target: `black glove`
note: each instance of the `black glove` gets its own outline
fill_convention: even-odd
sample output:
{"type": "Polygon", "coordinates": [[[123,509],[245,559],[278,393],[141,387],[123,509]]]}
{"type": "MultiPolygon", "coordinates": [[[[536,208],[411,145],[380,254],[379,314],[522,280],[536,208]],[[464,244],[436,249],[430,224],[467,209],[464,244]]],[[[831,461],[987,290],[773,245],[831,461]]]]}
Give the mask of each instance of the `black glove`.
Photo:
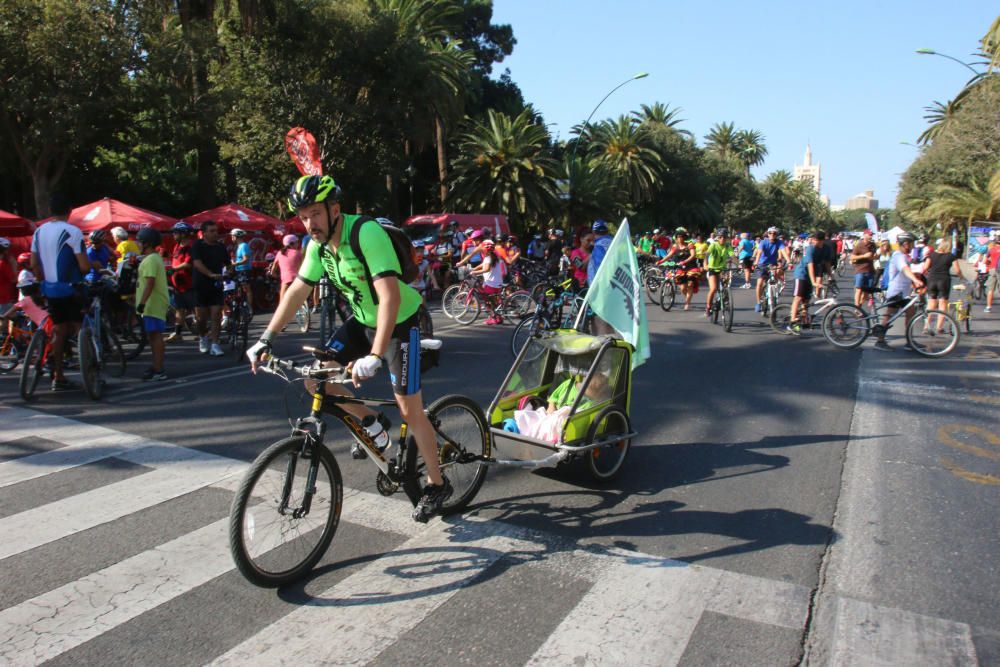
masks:
{"type": "Polygon", "coordinates": [[[136,312],[141,315],[144,315],[145,305],[144,303],[140,303],[136,305],[136,312]]]}

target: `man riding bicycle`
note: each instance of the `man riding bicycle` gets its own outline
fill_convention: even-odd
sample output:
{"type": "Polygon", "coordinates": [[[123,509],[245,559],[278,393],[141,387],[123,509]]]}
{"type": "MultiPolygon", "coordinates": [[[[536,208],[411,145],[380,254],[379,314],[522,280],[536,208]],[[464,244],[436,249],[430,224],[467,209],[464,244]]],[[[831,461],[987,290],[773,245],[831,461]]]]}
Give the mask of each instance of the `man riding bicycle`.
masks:
{"type": "Polygon", "coordinates": [[[756,291],[757,302],[754,311],[761,314],[762,308],[763,292],[765,283],[768,279],[771,271],[777,270],[779,260],[783,259],[786,263],[790,260],[788,249],[782,241],[778,238],[779,230],[773,226],[768,228],[766,238],[758,244],[753,257],[753,262],[759,269],[756,291]]]}
{"type": "MultiPolygon", "coordinates": [[[[292,186],[288,202],[307,228],[311,240],[297,278],[287,290],[260,340],[246,352],[254,371],[270,351],[273,340],[306,300],[315,284],[325,275],[350,304],[353,314],[333,335],[327,345],[337,362],[350,370],[355,386],[361,381],[375,376],[381,367],[387,366],[398,407],[426,465],[428,479],[412,517],[418,521],[426,521],[451,495],[452,487],[439,468],[435,433],[424,411],[420,383],[420,342],[417,311],[422,301],[419,293],[401,281],[401,268],[388,233],[378,224],[359,220],[361,216],[343,214],[341,210],[341,189],[330,176],[303,176],[292,186]],[[356,256],[348,239],[355,224],[362,224],[358,238],[364,256],[356,256]]],[[[363,405],[344,404],[343,408],[357,418],[370,434],[387,428],[386,419],[363,405]]],[[[327,384],[328,392],[348,395],[348,391],[338,384],[327,384]]]]}

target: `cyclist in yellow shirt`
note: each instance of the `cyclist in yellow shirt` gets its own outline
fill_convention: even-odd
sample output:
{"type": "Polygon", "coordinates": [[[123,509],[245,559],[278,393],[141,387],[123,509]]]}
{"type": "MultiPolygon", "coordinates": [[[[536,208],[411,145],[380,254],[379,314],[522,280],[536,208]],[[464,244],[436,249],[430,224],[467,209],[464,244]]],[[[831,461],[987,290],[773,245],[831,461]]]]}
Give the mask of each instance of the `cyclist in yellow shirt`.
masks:
{"type": "Polygon", "coordinates": [[[117,244],[115,249],[119,263],[125,258],[126,253],[133,253],[137,256],[141,254],[139,246],[135,241],[130,239],[127,231],[122,226],[112,228],[111,233],[117,244]]]}

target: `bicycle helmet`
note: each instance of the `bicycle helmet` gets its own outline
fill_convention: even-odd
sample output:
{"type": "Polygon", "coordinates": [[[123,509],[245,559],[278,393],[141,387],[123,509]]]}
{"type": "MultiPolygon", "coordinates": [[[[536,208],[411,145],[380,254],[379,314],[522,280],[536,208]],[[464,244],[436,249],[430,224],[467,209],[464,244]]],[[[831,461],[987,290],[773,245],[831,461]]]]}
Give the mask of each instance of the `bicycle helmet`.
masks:
{"type": "Polygon", "coordinates": [[[677,227],[675,230],[675,234],[685,234],[685,235],[689,233],[687,229],[684,227],[677,227]]]}
{"type": "Polygon", "coordinates": [[[187,223],[183,221],[178,221],[171,229],[172,233],[177,234],[189,234],[195,231],[193,227],[187,223]]]}
{"type": "Polygon", "coordinates": [[[0,237],[0,248],[6,249],[10,247],[11,243],[8,239],[4,237],[0,237]]]}
{"type": "Polygon", "coordinates": [[[477,239],[482,237],[483,235],[483,231],[482,229],[478,229],[474,231],[473,231],[470,236],[471,239],[477,239]]]}
{"type": "Polygon", "coordinates": [[[139,243],[152,247],[155,247],[160,245],[162,237],[159,231],[151,227],[143,227],[137,233],[136,238],[139,243]]]}
{"type": "Polygon", "coordinates": [[[247,232],[239,228],[235,228],[231,230],[230,235],[235,238],[241,238],[246,236],[247,232]]]}
{"type": "Polygon", "coordinates": [[[506,233],[502,233],[497,237],[497,241],[502,243],[506,242],[510,240],[510,235],[506,233]]]}
{"type": "Polygon", "coordinates": [[[88,237],[91,244],[94,245],[102,243],[106,240],[107,235],[104,230],[96,230],[91,232],[88,237]]]}
{"type": "Polygon", "coordinates": [[[22,291],[38,283],[33,277],[25,277],[16,283],[16,288],[22,291]]]}
{"type": "Polygon", "coordinates": [[[272,262],[275,258],[275,254],[272,252],[268,252],[265,256],[265,258],[264,258],[266,262],[272,262]]]}
{"type": "Polygon", "coordinates": [[[396,227],[397,225],[391,220],[385,217],[377,217],[376,220],[379,224],[383,226],[396,227]]]}
{"type": "Polygon", "coordinates": [[[777,234],[779,233],[779,229],[773,226],[768,228],[766,233],[769,234],[777,234]]]}
{"type": "Polygon", "coordinates": [[[564,230],[560,229],[556,229],[555,232],[554,232],[557,238],[560,238],[564,236],[564,230]]]}
{"type": "Polygon", "coordinates": [[[592,225],[592,231],[598,233],[608,233],[608,228],[607,223],[601,219],[595,220],[592,225]]]}
{"type": "Polygon", "coordinates": [[[492,240],[486,240],[482,242],[481,247],[484,252],[490,252],[494,250],[495,245],[492,240]]]}
{"type": "Polygon", "coordinates": [[[720,228],[715,231],[714,235],[717,237],[724,237],[728,238],[729,236],[729,230],[725,228],[720,228]]]}
{"type": "Polygon", "coordinates": [[[460,225],[459,224],[457,220],[451,220],[449,223],[449,227],[452,228],[456,228],[460,225]]]}
{"type": "Polygon", "coordinates": [[[914,235],[907,232],[904,232],[897,235],[897,243],[900,244],[908,242],[913,243],[915,239],[914,235]]]}
{"type": "Polygon", "coordinates": [[[443,245],[438,245],[434,251],[436,255],[440,256],[444,256],[448,254],[450,250],[447,246],[443,245]]]}
{"type": "Polygon", "coordinates": [[[309,205],[322,202],[338,203],[342,194],[341,190],[332,177],[325,175],[321,176],[301,176],[291,187],[288,199],[289,208],[294,211],[309,205]]]}
{"type": "Polygon", "coordinates": [[[31,256],[30,252],[25,252],[17,255],[17,264],[20,266],[26,266],[30,264],[31,256]]]}
{"type": "Polygon", "coordinates": [[[298,237],[293,234],[286,234],[282,239],[282,243],[283,247],[288,247],[294,243],[298,242],[298,237]]]}
{"type": "Polygon", "coordinates": [[[923,243],[927,243],[929,241],[929,237],[926,233],[919,235],[919,241],[923,243]]]}
{"type": "Polygon", "coordinates": [[[111,233],[112,237],[117,240],[122,241],[126,240],[128,237],[128,232],[122,226],[119,226],[112,228],[111,233]]]}

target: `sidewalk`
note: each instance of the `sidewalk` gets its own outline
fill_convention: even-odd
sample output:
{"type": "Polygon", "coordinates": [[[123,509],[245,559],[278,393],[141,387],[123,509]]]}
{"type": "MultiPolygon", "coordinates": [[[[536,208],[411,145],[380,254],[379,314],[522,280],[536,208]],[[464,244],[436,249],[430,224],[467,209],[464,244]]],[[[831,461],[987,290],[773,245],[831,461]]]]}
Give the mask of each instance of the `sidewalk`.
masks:
{"type": "Polygon", "coordinates": [[[996,621],[1000,604],[1000,561],[996,558],[1000,521],[994,509],[1000,505],[1000,438],[997,415],[1000,408],[1000,339],[995,321],[979,319],[979,331],[963,339],[960,348],[948,358],[934,361],[901,351],[883,353],[865,349],[859,374],[859,386],[834,527],[837,536],[827,555],[808,636],[805,664],[880,664],[923,665],[1000,663],[1000,633],[996,621]]]}

